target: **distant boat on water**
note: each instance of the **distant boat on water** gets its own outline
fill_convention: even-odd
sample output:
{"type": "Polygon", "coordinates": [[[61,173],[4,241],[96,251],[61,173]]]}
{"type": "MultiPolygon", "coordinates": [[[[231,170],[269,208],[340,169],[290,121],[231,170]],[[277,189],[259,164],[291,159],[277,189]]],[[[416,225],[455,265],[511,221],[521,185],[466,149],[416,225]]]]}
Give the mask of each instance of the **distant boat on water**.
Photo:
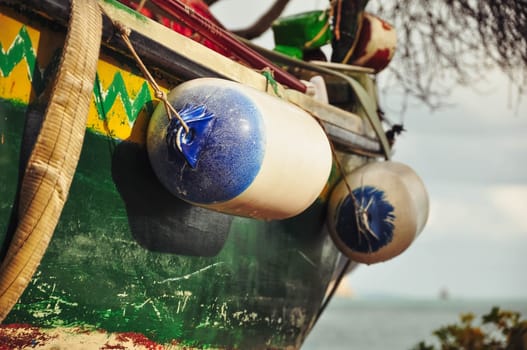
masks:
{"type": "Polygon", "coordinates": [[[450,299],[450,295],[449,290],[445,287],[441,289],[440,288],[439,295],[439,299],[442,300],[448,300],[450,299]]]}

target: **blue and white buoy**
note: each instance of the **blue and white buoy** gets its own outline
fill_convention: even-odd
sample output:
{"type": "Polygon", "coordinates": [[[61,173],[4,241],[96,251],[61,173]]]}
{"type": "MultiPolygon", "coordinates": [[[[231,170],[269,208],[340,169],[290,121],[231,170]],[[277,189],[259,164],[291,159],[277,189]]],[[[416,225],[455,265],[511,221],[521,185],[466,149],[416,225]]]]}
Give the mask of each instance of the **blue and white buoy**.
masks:
{"type": "Polygon", "coordinates": [[[147,142],[148,153],[153,168],[159,179],[168,190],[178,197],[193,204],[231,214],[264,219],[281,219],[297,215],[311,205],[323,190],[329,176],[332,160],[330,145],[326,135],[318,123],[306,112],[280,99],[240,84],[216,78],[201,78],[183,83],[169,93],[168,99],[188,126],[188,133],[177,119],[168,120],[164,106],[160,103],[153,114],[148,127],[147,142]]]}
{"type": "Polygon", "coordinates": [[[415,238],[423,229],[428,217],[429,207],[428,196],[423,182],[411,168],[398,162],[387,161],[371,163],[361,167],[346,176],[346,180],[342,180],[332,192],[329,204],[328,221],[331,236],[340,250],[354,261],[369,264],[385,261],[398,255],[408,248],[415,238]]]}

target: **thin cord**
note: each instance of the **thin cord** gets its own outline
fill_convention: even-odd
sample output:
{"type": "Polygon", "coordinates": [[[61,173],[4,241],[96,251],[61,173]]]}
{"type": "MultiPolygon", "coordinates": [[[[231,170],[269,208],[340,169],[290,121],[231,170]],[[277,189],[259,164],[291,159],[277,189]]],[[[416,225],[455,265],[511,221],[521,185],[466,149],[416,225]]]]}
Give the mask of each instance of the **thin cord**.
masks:
{"type": "Polygon", "coordinates": [[[136,11],[140,12],[143,8],[145,5],[147,0],[141,0],[137,8],[136,7],[136,11]]]}
{"type": "Polygon", "coordinates": [[[129,50],[149,84],[154,91],[155,97],[163,102],[167,115],[169,121],[175,117],[182,125],[186,133],[191,132],[187,124],[179,114],[175,108],[170,104],[164,91],[162,91],[160,87],[143,62],[137,53],[131,42],[129,37],[131,32],[131,30],[122,23],[118,21],[113,20],[100,5],[102,11],[110,20],[119,33],[125,44],[129,50]]]}

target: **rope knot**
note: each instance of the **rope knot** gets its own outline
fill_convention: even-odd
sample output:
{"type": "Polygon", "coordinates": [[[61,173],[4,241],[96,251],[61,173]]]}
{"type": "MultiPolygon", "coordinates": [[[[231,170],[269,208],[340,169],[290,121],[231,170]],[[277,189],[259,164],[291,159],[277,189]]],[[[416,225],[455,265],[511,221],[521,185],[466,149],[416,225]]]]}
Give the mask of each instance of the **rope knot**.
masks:
{"type": "Polygon", "coordinates": [[[154,95],[157,99],[162,100],[164,101],[167,98],[165,93],[161,90],[154,90],[154,95]]]}
{"type": "Polygon", "coordinates": [[[112,22],[114,26],[118,31],[121,35],[130,36],[131,32],[130,28],[129,28],[123,23],[119,21],[116,20],[112,22]]]}

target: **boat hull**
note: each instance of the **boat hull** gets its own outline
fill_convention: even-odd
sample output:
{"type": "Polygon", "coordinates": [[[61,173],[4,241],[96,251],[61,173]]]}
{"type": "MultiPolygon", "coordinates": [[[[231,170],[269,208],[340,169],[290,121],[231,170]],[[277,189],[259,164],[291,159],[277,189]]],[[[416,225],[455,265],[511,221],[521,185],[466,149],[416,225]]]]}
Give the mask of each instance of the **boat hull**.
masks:
{"type": "MultiPolygon", "coordinates": [[[[74,329],[73,336],[104,332],[121,334],[135,334],[161,346],[257,349],[268,348],[298,348],[306,337],[324,299],[329,284],[338,271],[340,254],[328,235],[325,222],[328,192],[337,180],[334,170],[325,190],[312,206],[299,215],[287,220],[265,221],[227,215],[188,204],[170,194],[160,183],[151,168],[145,144],[145,133],[149,116],[155,106],[154,93],[129,59],[110,50],[102,50],[82,153],[68,198],[55,233],[36,273],[22,296],[0,328],[0,338],[15,347],[25,329],[36,329],[43,332],[74,329]],[[10,333],[11,329],[19,329],[18,335],[10,333]]],[[[18,220],[17,192],[26,162],[43,115],[45,96],[54,74],[64,36],[62,28],[43,18],[34,18],[0,3],[2,29],[0,36],[2,63],[0,79],[0,236],[3,258],[18,220]]],[[[56,338],[42,336],[33,338],[38,346],[56,338]]],[[[162,76],[159,81],[165,92],[172,83],[162,76]]]]}

